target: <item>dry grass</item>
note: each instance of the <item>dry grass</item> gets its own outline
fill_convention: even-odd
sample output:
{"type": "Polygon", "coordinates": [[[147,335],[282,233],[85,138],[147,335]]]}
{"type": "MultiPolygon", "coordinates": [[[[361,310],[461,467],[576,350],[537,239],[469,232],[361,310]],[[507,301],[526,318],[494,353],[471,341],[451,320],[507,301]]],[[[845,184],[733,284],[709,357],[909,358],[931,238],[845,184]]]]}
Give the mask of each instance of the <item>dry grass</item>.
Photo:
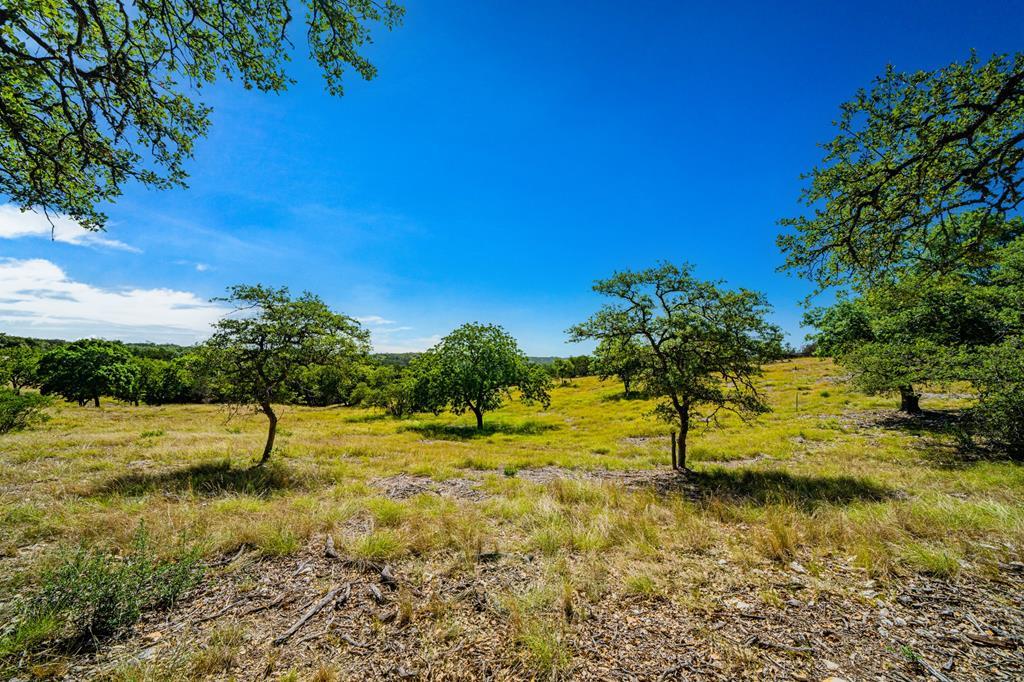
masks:
{"type": "MultiPolygon", "coordinates": [[[[832,562],[853,563],[874,577],[989,575],[1018,551],[1024,539],[1024,468],[1007,462],[968,462],[955,457],[956,439],[940,432],[873,425],[855,416],[893,409],[892,400],[859,396],[841,382],[832,363],[808,358],[769,366],[762,382],[775,411],[751,427],[727,419],[723,429],[694,435],[689,464],[698,473],[680,493],[619,484],[587,473],[667,468],[667,427],[651,419],[648,400],[621,400],[619,385],[590,378],[554,390],[550,410],[513,404],[487,417],[489,429],[478,435],[466,419],[447,416],[394,420],[363,409],[282,407],[282,427],[272,466],[262,470],[247,469],[263,438],[264,422],[259,416],[227,417],[217,406],[130,407],[108,403],[101,409],[63,405],[41,429],[4,436],[0,453],[0,592],[30,583],[58,545],[79,543],[124,548],[142,519],[159,546],[195,545],[210,557],[245,545],[269,556],[292,556],[330,532],[339,550],[364,559],[413,562],[447,556],[453,571],[470,571],[478,556],[489,552],[530,554],[544,565],[551,577],[533,592],[510,596],[509,617],[521,663],[540,677],[556,677],[569,661],[558,623],[577,617],[587,602],[613,588],[635,599],[667,599],[687,610],[713,608],[702,601],[699,574],[681,578],[680,561],[690,566],[729,560],[729,570],[742,572],[798,561],[809,569],[832,562]],[[395,498],[375,482],[401,474],[420,476],[439,484],[467,478],[473,495],[421,493],[395,498]],[[530,478],[542,466],[574,470],[573,478],[530,478]]],[[[229,670],[240,640],[225,637],[195,654],[190,668],[195,674],[229,670]]],[[[442,614],[433,620],[439,638],[460,636],[442,614]]],[[[959,408],[956,400],[930,399],[926,409],[959,408]]],[[[774,604],[778,595],[765,588],[759,600],[774,604]]],[[[125,678],[151,679],[143,667],[125,678]]]]}

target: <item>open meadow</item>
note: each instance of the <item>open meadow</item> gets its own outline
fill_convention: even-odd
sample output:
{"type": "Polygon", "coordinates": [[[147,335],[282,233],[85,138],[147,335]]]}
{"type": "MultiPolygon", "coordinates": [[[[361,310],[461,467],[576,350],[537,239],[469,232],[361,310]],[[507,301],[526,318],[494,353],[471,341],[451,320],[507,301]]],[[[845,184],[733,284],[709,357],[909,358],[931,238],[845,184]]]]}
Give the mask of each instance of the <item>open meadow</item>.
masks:
{"type": "Polygon", "coordinates": [[[204,405],[56,407],[45,425],[5,436],[0,447],[0,608],[15,626],[0,641],[0,664],[8,677],[137,680],[218,679],[848,679],[1021,679],[1024,660],[1016,633],[1024,622],[1024,469],[1018,464],[964,456],[951,426],[967,395],[924,393],[922,417],[898,417],[892,400],[853,393],[831,361],[805,358],[770,364],[760,382],[774,411],[750,425],[727,420],[721,430],[691,433],[688,476],[670,470],[668,428],[649,416],[653,401],[623,398],[621,384],[586,376],[552,390],[550,409],[513,403],[489,415],[484,432],[474,430],[471,416],[423,415],[398,420],[372,409],[281,407],[277,449],[268,467],[250,469],[266,435],[264,418],[204,405]],[[125,554],[140,545],[155,557],[204,568],[169,608],[146,608],[128,637],[67,649],[50,642],[53,625],[24,606],[79,544],[125,554]]]}

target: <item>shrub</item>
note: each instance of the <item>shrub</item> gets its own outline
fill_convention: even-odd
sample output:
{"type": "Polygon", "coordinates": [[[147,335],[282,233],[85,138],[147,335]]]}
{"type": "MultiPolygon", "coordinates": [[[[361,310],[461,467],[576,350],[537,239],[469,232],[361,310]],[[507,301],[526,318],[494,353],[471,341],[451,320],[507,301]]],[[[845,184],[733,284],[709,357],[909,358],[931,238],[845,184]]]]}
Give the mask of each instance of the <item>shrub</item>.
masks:
{"type": "Polygon", "coordinates": [[[0,389],[0,434],[21,430],[46,420],[47,416],[42,410],[52,402],[48,397],[33,393],[16,394],[8,389],[0,389]]]}
{"type": "Polygon", "coordinates": [[[24,602],[22,617],[0,648],[5,653],[14,653],[12,644],[22,642],[25,649],[50,639],[72,646],[116,636],[123,633],[136,623],[145,609],[170,607],[183,592],[196,584],[202,571],[197,552],[189,552],[170,560],[156,557],[144,527],[140,527],[128,552],[120,556],[98,550],[81,548],[67,552],[50,568],[43,573],[39,591],[24,602]],[[29,638],[24,635],[30,632],[34,635],[29,638]]]}
{"type": "Polygon", "coordinates": [[[979,433],[1018,459],[1024,456],[1024,338],[1016,337],[996,346],[988,348],[979,354],[974,369],[974,382],[979,394],[978,404],[972,410],[971,417],[979,433]]]}

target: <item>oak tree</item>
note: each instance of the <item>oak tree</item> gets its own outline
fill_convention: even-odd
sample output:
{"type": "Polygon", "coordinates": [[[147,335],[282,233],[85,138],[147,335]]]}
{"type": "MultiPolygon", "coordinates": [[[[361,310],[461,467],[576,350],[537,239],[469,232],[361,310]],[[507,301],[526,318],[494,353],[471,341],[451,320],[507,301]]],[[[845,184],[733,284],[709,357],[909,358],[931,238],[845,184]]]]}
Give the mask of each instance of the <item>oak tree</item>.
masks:
{"type": "Polygon", "coordinates": [[[678,426],[679,466],[685,470],[687,435],[693,423],[715,424],[721,411],[731,412],[744,419],[770,410],[755,382],[763,363],[779,358],[782,351],[782,330],[765,320],[770,308],[763,294],[743,289],[731,290],[720,288],[720,283],[697,280],[692,274],[692,266],[663,263],[647,270],[619,272],[607,279],[596,281],[593,290],[614,300],[584,322],[567,330],[573,342],[589,339],[637,344],[644,348],[639,383],[648,394],[662,398],[654,411],[657,416],[678,426]]]}
{"type": "Polygon", "coordinates": [[[995,56],[984,63],[976,56],[934,71],[900,72],[891,66],[873,85],[842,105],[836,138],[824,144],[825,154],[821,165],[805,176],[809,183],[801,198],[811,213],[779,222],[788,229],[778,240],[786,257],[785,268],[795,270],[825,288],[836,285],[866,286],[888,279],[909,263],[940,273],[956,265],[981,261],[1007,224],[1003,219],[1024,203],[1024,52],[1009,56],[995,56]]]}
{"type": "Polygon", "coordinates": [[[307,292],[292,298],[287,288],[275,288],[258,285],[237,285],[230,288],[228,296],[214,300],[228,302],[235,310],[216,323],[214,333],[204,345],[201,352],[209,378],[228,401],[239,406],[253,406],[266,415],[268,422],[267,439],[257,467],[266,464],[273,450],[278,420],[273,404],[287,401],[291,396],[289,379],[306,368],[332,364],[344,365],[356,356],[365,355],[369,347],[369,334],[354,319],[332,311],[319,297],[307,292]]]}
{"type": "Polygon", "coordinates": [[[550,402],[547,375],[541,368],[530,363],[512,336],[499,326],[489,324],[467,323],[454,330],[414,362],[413,369],[418,374],[420,385],[420,402],[429,410],[438,413],[447,408],[457,415],[470,411],[475,415],[477,429],[484,429],[483,413],[500,408],[505,399],[512,395],[512,389],[518,389],[521,400],[528,403],[536,401],[547,407],[550,402]]]}

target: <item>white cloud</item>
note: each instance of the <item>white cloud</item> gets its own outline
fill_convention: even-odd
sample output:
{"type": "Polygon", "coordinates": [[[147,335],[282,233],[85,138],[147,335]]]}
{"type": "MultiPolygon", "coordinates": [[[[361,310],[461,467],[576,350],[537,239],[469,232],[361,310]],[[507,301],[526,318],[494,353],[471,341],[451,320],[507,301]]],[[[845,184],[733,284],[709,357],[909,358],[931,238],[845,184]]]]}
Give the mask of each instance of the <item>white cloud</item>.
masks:
{"type": "Polygon", "coordinates": [[[365,326],[371,327],[391,325],[396,324],[395,321],[391,320],[375,315],[369,315],[354,318],[359,322],[365,326]]]}
{"type": "Polygon", "coordinates": [[[163,288],[149,289],[133,288],[107,289],[72,280],[59,266],[45,259],[0,259],[0,329],[12,334],[70,339],[88,337],[114,338],[129,341],[141,341],[191,343],[209,335],[211,324],[227,312],[225,308],[208,302],[191,292],[163,288]]]}
{"type": "Polygon", "coordinates": [[[199,272],[205,272],[210,270],[210,266],[205,263],[195,263],[195,270],[199,272]]]}
{"type": "Polygon", "coordinates": [[[373,334],[374,338],[373,343],[373,347],[376,352],[391,353],[422,352],[435,345],[441,340],[440,335],[434,335],[423,337],[416,337],[397,339],[378,339],[377,334],[373,334]]]}
{"type": "Polygon", "coordinates": [[[376,315],[368,315],[354,318],[370,331],[373,347],[376,352],[385,352],[398,353],[423,351],[439,342],[441,337],[437,335],[414,337],[406,336],[405,332],[413,331],[414,327],[400,325],[395,321],[376,315]]]}
{"type": "Polygon", "coordinates": [[[0,205],[0,238],[11,239],[26,237],[42,237],[69,244],[110,248],[138,253],[140,250],[123,242],[105,237],[102,232],[96,232],[85,229],[78,222],[63,214],[51,215],[49,221],[44,214],[34,211],[23,211],[11,204],[0,205]]]}

